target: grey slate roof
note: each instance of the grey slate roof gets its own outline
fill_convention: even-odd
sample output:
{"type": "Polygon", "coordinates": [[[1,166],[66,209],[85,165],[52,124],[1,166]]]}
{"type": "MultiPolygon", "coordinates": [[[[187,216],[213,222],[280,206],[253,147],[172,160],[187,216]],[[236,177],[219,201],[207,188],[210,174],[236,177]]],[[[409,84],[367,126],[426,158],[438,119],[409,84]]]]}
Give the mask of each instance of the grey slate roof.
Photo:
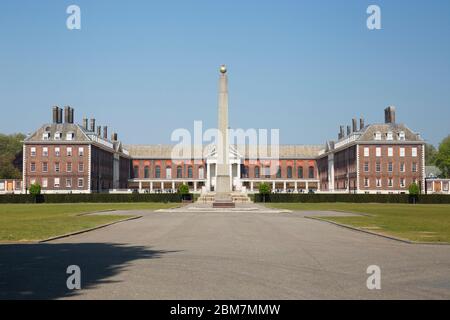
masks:
{"type": "Polygon", "coordinates": [[[399,141],[398,135],[402,130],[405,134],[405,141],[412,141],[414,142],[423,141],[418,134],[414,132],[405,125],[403,124],[391,123],[386,124],[372,124],[367,126],[362,130],[362,134],[357,141],[375,141],[374,134],[379,131],[382,135],[382,141],[386,139],[386,135],[389,131],[393,133],[393,141],[399,141]]]}
{"type": "Polygon", "coordinates": [[[90,140],[83,131],[79,125],[70,123],[65,123],[57,124],[53,123],[51,124],[46,124],[42,126],[36,131],[24,140],[26,142],[43,142],[43,134],[46,132],[50,132],[50,138],[48,142],[54,141],[60,143],[66,141],[66,134],[72,132],[76,135],[71,142],[86,142],[90,141],[90,140]],[[55,140],[54,137],[56,132],[61,132],[62,135],[61,140],[55,140]]]}

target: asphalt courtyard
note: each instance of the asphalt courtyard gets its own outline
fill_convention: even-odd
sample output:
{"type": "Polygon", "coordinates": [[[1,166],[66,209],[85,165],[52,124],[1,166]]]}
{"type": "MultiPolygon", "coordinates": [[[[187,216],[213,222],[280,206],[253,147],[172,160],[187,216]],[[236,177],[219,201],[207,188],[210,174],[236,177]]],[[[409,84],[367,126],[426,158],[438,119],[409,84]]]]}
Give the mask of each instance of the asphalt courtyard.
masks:
{"type": "Polygon", "coordinates": [[[22,244],[0,245],[0,299],[230,299],[450,299],[450,245],[411,245],[351,230],[327,223],[305,218],[308,213],[213,212],[189,212],[140,212],[142,218],[117,224],[98,230],[42,244],[22,244]],[[381,290],[369,290],[366,285],[367,267],[375,264],[381,268],[381,290]],[[67,277],[66,270],[69,265],[78,265],[81,271],[81,290],[68,290],[66,284],[67,277]]]}

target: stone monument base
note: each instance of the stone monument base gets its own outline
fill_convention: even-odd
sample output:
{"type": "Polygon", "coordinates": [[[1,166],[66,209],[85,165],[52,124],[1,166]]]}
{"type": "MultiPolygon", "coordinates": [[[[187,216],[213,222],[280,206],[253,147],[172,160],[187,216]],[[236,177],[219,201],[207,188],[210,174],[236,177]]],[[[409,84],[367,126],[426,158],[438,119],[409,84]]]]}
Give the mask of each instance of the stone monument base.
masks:
{"type": "Polygon", "coordinates": [[[218,200],[215,200],[212,205],[214,209],[215,208],[234,208],[236,207],[235,203],[231,200],[227,201],[226,200],[222,201],[218,200]]]}
{"type": "Polygon", "coordinates": [[[226,175],[218,175],[216,178],[216,189],[217,191],[215,195],[213,204],[213,208],[235,208],[235,204],[233,201],[231,194],[231,189],[230,185],[231,181],[230,176],[226,175]]]}

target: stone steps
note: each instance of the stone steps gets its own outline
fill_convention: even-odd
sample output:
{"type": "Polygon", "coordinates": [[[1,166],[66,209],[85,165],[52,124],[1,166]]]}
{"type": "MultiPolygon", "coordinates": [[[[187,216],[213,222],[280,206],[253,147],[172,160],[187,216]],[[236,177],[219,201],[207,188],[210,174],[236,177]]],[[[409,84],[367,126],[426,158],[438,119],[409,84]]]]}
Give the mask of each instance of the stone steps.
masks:
{"type": "MultiPolygon", "coordinates": [[[[232,193],[231,196],[234,203],[251,203],[251,199],[249,198],[247,194],[239,193],[232,193]]],[[[198,198],[197,202],[200,203],[205,203],[209,204],[214,202],[215,195],[213,193],[209,193],[207,194],[203,194],[198,198]]]]}

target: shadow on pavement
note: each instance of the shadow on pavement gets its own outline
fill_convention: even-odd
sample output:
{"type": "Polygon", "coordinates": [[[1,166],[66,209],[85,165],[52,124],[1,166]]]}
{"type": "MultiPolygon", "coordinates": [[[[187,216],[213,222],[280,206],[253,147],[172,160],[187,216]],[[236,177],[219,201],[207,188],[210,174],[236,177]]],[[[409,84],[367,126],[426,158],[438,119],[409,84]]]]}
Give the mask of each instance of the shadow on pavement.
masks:
{"type": "Polygon", "coordinates": [[[73,265],[79,266],[81,270],[81,291],[112,281],[107,279],[118,274],[132,261],[143,259],[153,259],[158,258],[170,251],[157,251],[151,250],[147,247],[104,243],[83,243],[79,244],[35,244],[31,245],[23,244],[0,245],[0,299],[54,299],[78,295],[80,291],[67,289],[66,280],[71,275],[66,273],[68,266],[73,265]]]}

